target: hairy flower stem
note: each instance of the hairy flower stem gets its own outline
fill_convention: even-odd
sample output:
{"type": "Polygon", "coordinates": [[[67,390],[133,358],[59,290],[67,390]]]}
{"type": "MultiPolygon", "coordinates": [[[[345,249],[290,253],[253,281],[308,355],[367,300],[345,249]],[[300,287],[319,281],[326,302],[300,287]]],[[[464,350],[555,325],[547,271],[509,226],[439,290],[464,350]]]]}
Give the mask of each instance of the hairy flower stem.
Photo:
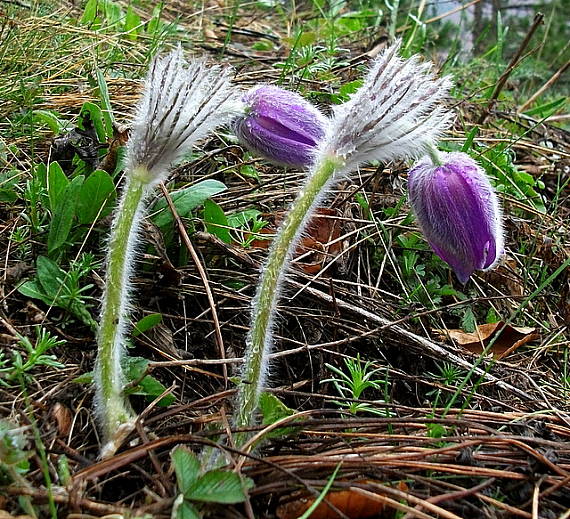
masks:
{"type": "Polygon", "coordinates": [[[98,337],[98,352],[95,372],[96,406],[105,441],[102,452],[103,458],[114,453],[122,441],[130,432],[134,426],[135,415],[123,392],[124,378],[121,362],[124,352],[124,334],[128,324],[128,298],[130,290],[130,275],[139,217],[142,210],[145,193],[148,183],[146,182],[147,172],[144,168],[138,168],[129,175],[121,201],[115,215],[108,247],[107,260],[107,269],[98,337]]]}
{"type": "Polygon", "coordinates": [[[430,144],[426,146],[426,150],[434,166],[442,166],[443,162],[440,154],[438,149],[434,144],[430,143],[430,144]]]}
{"type": "MultiPolygon", "coordinates": [[[[305,185],[290,209],[270,248],[268,258],[262,271],[260,282],[252,306],[252,323],[246,344],[245,363],[242,374],[242,382],[238,390],[236,415],[234,425],[241,428],[253,425],[260,395],[264,387],[269,356],[272,345],[272,328],[280,292],[292,254],[318,200],[334,174],[344,167],[344,161],[335,156],[325,158],[315,166],[305,185]]],[[[241,447],[247,440],[247,434],[237,434],[234,439],[237,448],[241,447]]]]}

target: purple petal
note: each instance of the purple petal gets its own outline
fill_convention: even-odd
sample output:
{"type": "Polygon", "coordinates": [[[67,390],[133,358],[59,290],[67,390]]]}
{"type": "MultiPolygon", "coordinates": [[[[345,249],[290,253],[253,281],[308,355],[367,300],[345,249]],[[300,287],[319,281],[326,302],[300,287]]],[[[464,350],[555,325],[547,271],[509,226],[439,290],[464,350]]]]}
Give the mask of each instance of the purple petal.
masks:
{"type": "Polygon", "coordinates": [[[234,130],[241,142],[252,151],[264,157],[274,163],[299,167],[308,167],[313,162],[315,150],[323,137],[328,122],[325,116],[315,107],[299,95],[277,87],[267,85],[263,85],[250,90],[244,97],[244,102],[247,107],[247,113],[234,122],[234,130]]]}
{"type": "Polygon", "coordinates": [[[258,119],[254,118],[247,118],[236,121],[234,125],[234,130],[239,139],[247,148],[270,161],[276,164],[296,167],[308,165],[312,162],[315,149],[312,145],[304,142],[300,142],[294,139],[295,135],[294,132],[276,132],[264,125],[260,124],[258,119]]]}
{"type": "Polygon", "coordinates": [[[410,171],[409,184],[410,200],[420,226],[434,252],[451,266],[462,283],[466,282],[475,270],[490,268],[497,260],[502,251],[502,239],[499,208],[494,192],[485,174],[473,160],[463,153],[443,154],[446,160],[442,166],[435,167],[426,162],[420,162],[410,171]]]}

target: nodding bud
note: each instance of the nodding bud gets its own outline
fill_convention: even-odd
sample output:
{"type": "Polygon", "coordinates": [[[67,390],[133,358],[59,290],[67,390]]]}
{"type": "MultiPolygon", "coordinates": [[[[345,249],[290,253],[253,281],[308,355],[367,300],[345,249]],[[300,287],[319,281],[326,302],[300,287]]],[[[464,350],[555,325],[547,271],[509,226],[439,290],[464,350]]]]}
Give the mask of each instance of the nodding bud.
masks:
{"type": "Polygon", "coordinates": [[[142,97],[138,105],[127,148],[126,163],[126,170],[137,174],[142,181],[152,184],[165,179],[170,167],[178,163],[197,141],[203,138],[217,127],[230,121],[239,111],[241,105],[237,99],[239,92],[232,88],[230,81],[230,69],[207,65],[204,59],[194,59],[187,63],[184,58],[180,46],[178,49],[163,57],[157,57],[152,62],[146,79],[142,97]]]}
{"type": "Polygon", "coordinates": [[[458,153],[440,153],[441,165],[434,165],[430,158],[425,158],[414,165],[409,174],[408,188],[411,205],[420,226],[429,244],[436,254],[452,267],[461,283],[465,283],[475,270],[487,270],[495,266],[504,251],[502,217],[497,197],[485,173],[479,165],[466,154],[458,153]]]}
{"type": "Polygon", "coordinates": [[[452,83],[446,78],[435,78],[431,72],[431,64],[421,64],[416,56],[405,60],[397,57],[401,42],[397,42],[376,57],[361,87],[347,102],[334,108],[332,121],[318,154],[322,156],[338,156],[346,162],[346,170],[353,171],[361,163],[376,160],[385,162],[389,160],[421,156],[439,137],[451,121],[451,114],[441,105],[452,83]]]}
{"type": "Polygon", "coordinates": [[[328,122],[327,118],[314,106],[298,94],[274,86],[263,85],[252,88],[241,98],[245,105],[245,113],[233,122],[234,130],[240,142],[248,149],[275,164],[304,168],[309,167],[313,162],[316,149],[324,135],[328,122]]]}

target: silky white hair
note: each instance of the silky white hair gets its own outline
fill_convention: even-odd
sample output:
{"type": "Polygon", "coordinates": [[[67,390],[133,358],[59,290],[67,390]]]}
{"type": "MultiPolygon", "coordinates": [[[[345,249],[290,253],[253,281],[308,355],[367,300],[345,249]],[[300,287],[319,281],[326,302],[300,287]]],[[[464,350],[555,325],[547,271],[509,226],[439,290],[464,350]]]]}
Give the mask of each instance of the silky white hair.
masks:
{"type": "Polygon", "coordinates": [[[420,63],[417,56],[404,60],[397,55],[402,42],[398,41],[375,58],[362,86],[347,102],[334,108],[331,124],[319,148],[319,154],[325,156],[335,154],[346,161],[344,172],[354,171],[359,164],[374,160],[385,162],[395,159],[418,157],[424,154],[427,148],[435,143],[452,121],[452,115],[442,104],[452,84],[449,78],[437,78],[433,76],[431,63],[420,63]]]}
{"type": "Polygon", "coordinates": [[[165,178],[170,167],[179,162],[195,143],[223,124],[227,123],[240,112],[242,106],[239,100],[240,91],[231,85],[230,77],[232,73],[230,67],[208,66],[205,59],[194,59],[186,63],[180,47],[165,56],[155,58],[152,62],[146,79],[142,98],[138,104],[126,153],[126,171],[133,171],[139,167],[144,167],[150,174],[149,183],[155,184],[165,178]]]}

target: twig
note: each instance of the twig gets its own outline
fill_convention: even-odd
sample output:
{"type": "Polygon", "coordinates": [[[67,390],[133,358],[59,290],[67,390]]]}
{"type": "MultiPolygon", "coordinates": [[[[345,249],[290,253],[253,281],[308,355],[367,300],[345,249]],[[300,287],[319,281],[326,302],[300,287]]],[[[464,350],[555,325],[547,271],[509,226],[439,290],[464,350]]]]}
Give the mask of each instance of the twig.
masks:
{"type": "Polygon", "coordinates": [[[505,84],[509,76],[519,63],[521,61],[521,57],[538,27],[542,24],[544,17],[545,16],[540,12],[535,15],[533,22],[528,31],[525,37],[511,61],[499,79],[490,98],[487,106],[483,112],[477,124],[483,124],[490,112],[505,84]]]}
{"type": "MultiPolygon", "coordinates": [[[[358,307],[318,290],[293,280],[289,276],[287,283],[302,289],[307,293],[338,308],[350,311],[369,319],[378,324],[384,329],[389,328],[395,332],[404,336],[422,348],[427,354],[439,359],[448,360],[468,370],[474,366],[470,363],[436,343],[413,333],[399,326],[395,322],[381,317],[373,313],[358,307]]],[[[480,368],[476,368],[474,372],[484,377],[484,379],[495,384],[500,388],[515,394],[528,401],[533,399],[529,394],[487,373],[480,368]]],[[[258,267],[257,263],[246,254],[241,254],[235,247],[228,247],[220,241],[214,239],[201,233],[200,236],[206,238],[222,247],[237,259],[253,267],[258,267]]],[[[287,354],[281,352],[273,355],[276,357],[287,354]]],[[[206,364],[209,362],[199,361],[206,364]]]]}
{"type": "MultiPolygon", "coordinates": [[[[454,8],[441,14],[434,17],[428,19],[423,22],[426,25],[440,20],[466,9],[477,3],[482,0],[472,0],[472,1],[454,8]]],[[[410,25],[405,25],[398,28],[396,32],[401,33],[411,28],[414,25],[408,24],[410,25]]]]}
{"type": "MultiPolygon", "coordinates": [[[[359,315],[383,326],[388,326],[395,332],[405,337],[422,348],[428,355],[432,355],[436,358],[448,360],[464,368],[469,370],[473,369],[473,364],[446,349],[442,346],[430,340],[415,334],[404,328],[397,326],[393,326],[391,321],[371,312],[353,305],[335,297],[336,306],[359,315]]],[[[474,372],[481,376],[487,381],[526,400],[533,400],[533,398],[525,392],[491,375],[484,370],[477,367],[474,372]]],[[[303,290],[311,295],[332,304],[333,300],[332,296],[313,288],[307,287],[303,290]]],[[[304,285],[300,283],[289,279],[289,284],[300,287],[304,285]]]]}
{"type": "MultiPolygon", "coordinates": [[[[496,478],[491,478],[473,487],[431,497],[426,499],[425,501],[432,504],[440,503],[446,501],[455,501],[475,494],[493,484],[496,480],[496,478]]],[[[412,519],[413,515],[409,513],[402,518],[405,519],[412,519]]],[[[424,504],[420,504],[416,505],[415,509],[421,508],[424,504]]]]}
{"type": "Polygon", "coordinates": [[[518,112],[523,112],[543,93],[558,80],[561,75],[570,67],[570,60],[569,60],[561,67],[545,82],[543,86],[538,89],[524,104],[519,107],[518,112]]]}
{"type": "MultiPolygon", "coordinates": [[[[224,344],[219,321],[217,313],[216,306],[206,273],[188,235],[185,227],[176,209],[165,185],[161,181],[160,187],[178,228],[179,233],[183,241],[195,264],[204,286],[209,305],[211,310],[215,331],[215,335],[219,353],[221,359],[226,359],[224,344]]],[[[224,381],[224,388],[228,388],[228,373],[226,364],[222,365],[224,381]]]]}
{"type": "MultiPolygon", "coordinates": [[[[53,500],[57,503],[65,505],[72,504],[91,511],[107,515],[110,514],[132,514],[132,509],[116,505],[101,503],[84,498],[78,498],[70,496],[57,489],[53,488],[52,493],[53,500]]],[[[48,500],[48,490],[36,489],[30,487],[0,486],[1,493],[18,496],[28,496],[36,500],[44,502],[48,500]]]]}

